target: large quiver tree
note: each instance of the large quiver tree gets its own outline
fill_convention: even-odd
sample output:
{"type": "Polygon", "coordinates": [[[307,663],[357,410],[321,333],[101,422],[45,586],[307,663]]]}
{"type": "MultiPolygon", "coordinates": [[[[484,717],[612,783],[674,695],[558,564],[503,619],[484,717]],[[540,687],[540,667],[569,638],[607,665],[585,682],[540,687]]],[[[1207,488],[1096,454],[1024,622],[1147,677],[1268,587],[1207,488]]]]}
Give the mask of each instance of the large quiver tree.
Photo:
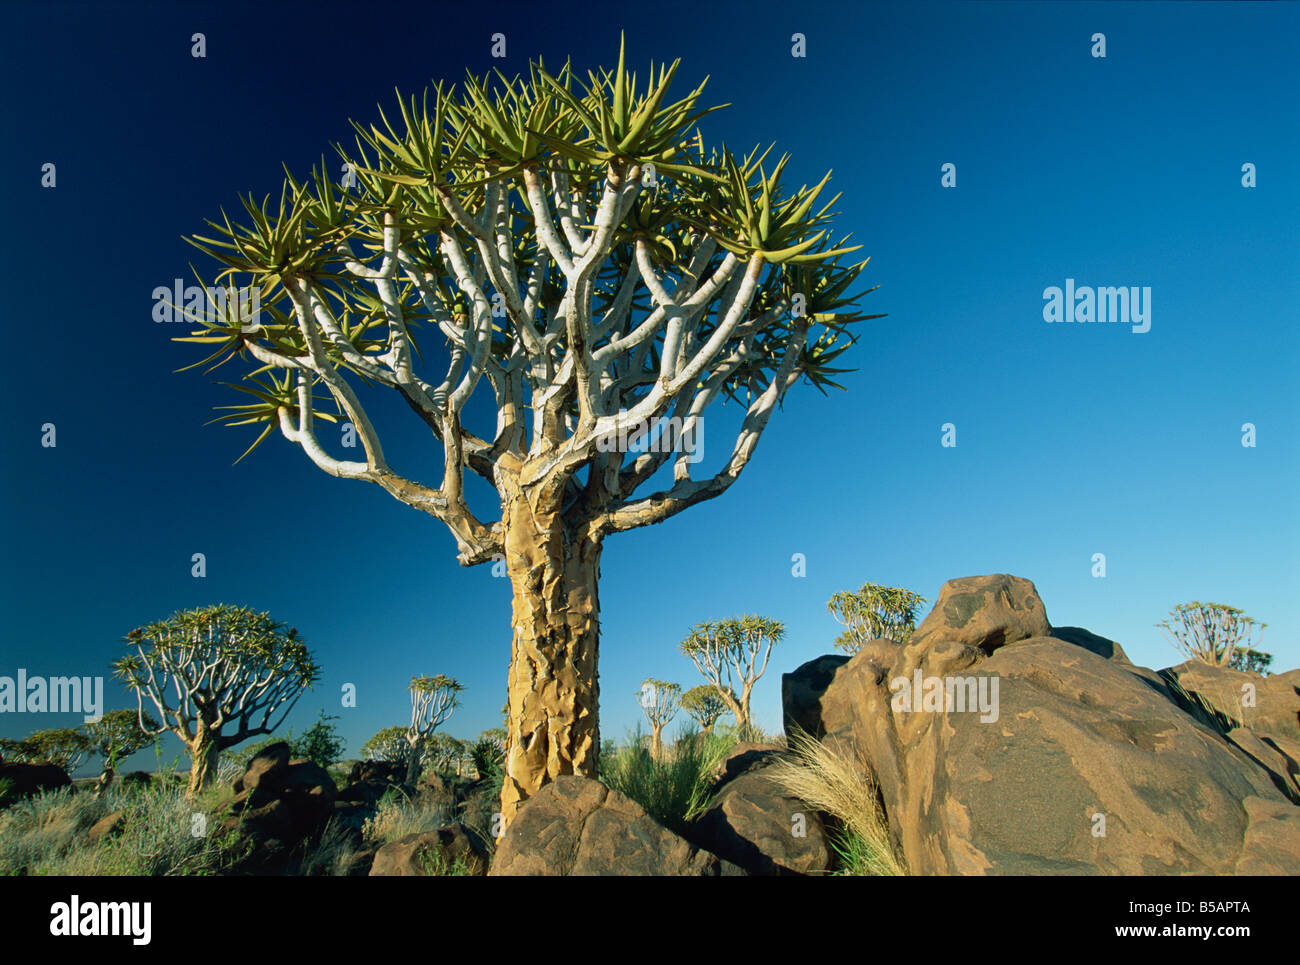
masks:
{"type": "Polygon", "coordinates": [[[840,264],[851,248],[831,240],[826,181],[790,192],[782,183],[787,159],[706,149],[695,123],[713,109],[700,107],[703,84],[675,103],[666,96],[678,66],[660,67],[644,87],[624,69],[622,50],[617,68],[590,74],[585,85],[567,67],[555,76],[533,63],[526,79],[476,80],[399,102],[400,122],[359,126],[355,151],[338,146],[347,173],[337,187],[322,164],[305,183],[288,176],[276,208],[246,198],[249,223],[211,222],[217,237],[195,236],[194,243],[223,262],[222,286],[257,288],[262,316],[208,318],[192,339],[214,349],[207,362],[249,357],[256,366],[239,388],[255,398],[220,417],[231,424],[262,424],[259,442],[277,428],[327,474],[370,482],[448,525],[465,566],[503,558],[513,591],[507,762],[501,809],[510,820],[518,803],[558,774],[596,775],[598,580],[602,540],[611,533],[654,524],[727,490],[747,464],[772,412],[796,380],[834,386],[832,364],[854,339],[848,326],[867,317],[850,308],[861,293],[850,292],[865,263],[840,264]],[[357,390],[361,384],[396,391],[443,448],[441,482],[419,482],[393,469],[357,390]],[[710,404],[730,397],[746,410],[729,456],[710,475],[694,476],[702,417],[710,404]],[[467,506],[465,470],[486,479],[500,496],[500,520],[482,520],[467,506]],[[496,419],[475,432],[467,423],[470,398],[480,389],[490,398],[496,419]],[[669,425],[668,442],[637,451],[630,444],[654,425],[669,425]],[[318,434],[320,419],[345,421],[337,444],[318,434]],[[339,458],[354,434],[365,458],[339,458]]]}

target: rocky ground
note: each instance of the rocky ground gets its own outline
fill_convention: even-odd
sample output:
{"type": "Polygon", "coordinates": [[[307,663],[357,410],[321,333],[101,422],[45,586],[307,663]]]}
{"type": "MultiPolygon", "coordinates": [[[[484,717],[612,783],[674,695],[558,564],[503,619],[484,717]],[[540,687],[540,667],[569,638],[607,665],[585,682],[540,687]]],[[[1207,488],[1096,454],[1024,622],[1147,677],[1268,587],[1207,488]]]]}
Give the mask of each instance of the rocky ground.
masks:
{"type": "MultiPolygon", "coordinates": [[[[863,762],[875,779],[889,839],[906,873],[925,875],[1220,875],[1300,875],[1300,669],[1265,677],[1192,661],[1158,671],[1134,665],[1118,644],[1079,628],[1051,626],[1032,582],[997,574],[947,582],[935,606],[906,645],[875,639],[854,656],[822,656],[782,676],[787,734],[805,732],[841,754],[863,762]],[[916,691],[912,704],[898,704],[904,689],[916,691]]],[[[275,743],[254,757],[235,788],[222,826],[251,845],[236,874],[291,874],[331,820],[346,840],[344,874],[380,876],[458,873],[486,875],[819,875],[837,867],[829,833],[835,821],[789,795],[770,770],[786,753],[779,747],[741,744],[721,764],[707,810],[679,834],[656,823],[636,802],[588,777],[560,777],[526,802],[500,840],[487,839],[495,805],[483,782],[432,780],[402,793],[438,803],[452,819],[444,826],[376,846],[362,840],[362,824],[385,794],[402,787],[402,767],[375,762],[353,763],[342,791],[327,771],[308,761],[290,761],[288,745],[275,743]]],[[[60,769],[9,764],[4,773],[21,792],[69,783],[60,769]]],[[[111,814],[89,831],[93,837],[114,833],[119,819],[111,814]]]]}

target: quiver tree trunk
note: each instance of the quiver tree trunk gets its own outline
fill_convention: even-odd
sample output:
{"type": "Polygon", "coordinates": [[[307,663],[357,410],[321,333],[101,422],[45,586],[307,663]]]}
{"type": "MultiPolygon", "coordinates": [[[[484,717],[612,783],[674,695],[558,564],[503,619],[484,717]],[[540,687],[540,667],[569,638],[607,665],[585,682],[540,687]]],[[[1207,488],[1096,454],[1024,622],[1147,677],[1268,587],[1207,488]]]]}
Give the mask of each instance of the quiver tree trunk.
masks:
{"type": "Polygon", "coordinates": [[[599,748],[597,667],[599,626],[598,592],[600,541],[566,526],[558,513],[538,510],[523,491],[515,491],[504,516],[506,569],[512,585],[512,651],[508,681],[509,718],[501,809],[505,822],[511,821],[519,805],[552,779],[569,773],[595,778],[599,748]]]}
{"type": "Polygon", "coordinates": [[[416,785],[421,773],[424,755],[424,739],[420,738],[410,745],[410,751],[405,781],[409,785],[416,785]]]}
{"type": "Polygon", "coordinates": [[[191,768],[188,789],[188,794],[192,799],[212,783],[216,776],[221,746],[213,733],[200,724],[194,737],[188,744],[188,751],[191,758],[191,768]]]}

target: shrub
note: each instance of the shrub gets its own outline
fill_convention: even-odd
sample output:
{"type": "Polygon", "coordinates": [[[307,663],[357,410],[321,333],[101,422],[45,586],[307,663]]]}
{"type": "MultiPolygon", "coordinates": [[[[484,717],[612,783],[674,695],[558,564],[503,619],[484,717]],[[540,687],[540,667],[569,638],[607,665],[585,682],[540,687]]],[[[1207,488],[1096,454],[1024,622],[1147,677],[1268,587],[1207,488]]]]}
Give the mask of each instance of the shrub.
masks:
{"type": "Polygon", "coordinates": [[[1230,667],[1237,670],[1256,673],[1266,677],[1269,673],[1268,669],[1273,659],[1271,654],[1253,649],[1237,649],[1230,667]]]}
{"type": "Polygon", "coordinates": [[[335,715],[327,715],[321,710],[317,721],[306,730],[298,739],[290,739],[291,757],[308,759],[326,769],[340,760],[346,743],[338,734],[337,725],[328,722],[340,719],[335,715]]]}
{"type": "Polygon", "coordinates": [[[470,746],[469,753],[472,762],[481,779],[494,770],[499,770],[504,763],[504,745],[506,733],[504,729],[494,728],[483,732],[470,746]]]}
{"type": "Polygon", "coordinates": [[[438,848],[424,848],[417,852],[416,858],[424,875],[429,876],[472,876],[472,871],[469,864],[464,855],[457,854],[454,859],[450,859],[438,848]]]}

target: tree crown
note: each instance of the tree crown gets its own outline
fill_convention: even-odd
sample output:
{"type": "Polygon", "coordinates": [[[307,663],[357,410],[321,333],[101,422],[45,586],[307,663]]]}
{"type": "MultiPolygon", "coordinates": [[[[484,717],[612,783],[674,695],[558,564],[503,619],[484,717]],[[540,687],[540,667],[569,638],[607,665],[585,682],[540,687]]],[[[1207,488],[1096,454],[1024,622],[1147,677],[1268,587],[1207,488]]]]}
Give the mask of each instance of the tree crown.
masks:
{"type": "Polygon", "coordinates": [[[1218,666],[1238,666],[1242,669],[1263,669],[1271,660],[1271,656],[1259,653],[1251,639],[1255,629],[1263,632],[1267,624],[1257,622],[1238,608],[1222,604],[1194,601],[1175,606],[1168,617],[1155,626],[1164,630],[1173,645],[1189,657],[1218,666]],[[1252,659],[1251,654],[1260,654],[1252,659]]]}
{"type": "Polygon", "coordinates": [[[213,350],[199,365],[251,357],[256,366],[236,388],[252,401],[226,407],[216,421],[262,427],[249,452],[277,428],[327,473],[378,483],[396,498],[445,521],[460,543],[462,563],[480,563],[501,550],[501,534],[472,515],[462,497],[465,467],[497,486],[502,470],[547,482],[578,520],[601,534],[651,524],[724,490],[744,466],[773,408],[800,377],[824,391],[842,370],[833,363],[857,338],[850,326],[869,318],[852,307],[864,293],[851,291],[866,264],[842,261],[858,248],[830,234],[837,196],[822,198],[830,177],[792,190],[785,181],[789,155],[769,162],[773,147],[737,156],[725,147],[706,150],[696,122],[720,107],[701,107],[703,83],[675,102],[667,96],[679,63],[659,67],[644,86],[626,69],[622,47],[617,67],[578,78],[568,65],[554,75],[536,61],[524,77],[467,78],[458,88],[438,83],[420,98],[399,96],[399,123],[354,124],[356,149],[335,145],[347,171],[346,186],[335,186],[323,161],[304,182],[287,173],[277,201],[241,198],[247,222],[208,221],[214,232],[190,240],[223,265],[217,283],[256,291],[264,317],[251,324],[233,308],[193,316],[203,327],[183,339],[213,350]],[[628,461],[599,447],[627,430],[665,416],[696,424],[709,403],[743,397],[748,410],[730,462],[710,480],[690,480],[690,463],[678,454],[670,499],[632,496],[670,457],[654,452],[628,461]],[[431,428],[447,453],[438,489],[400,477],[391,468],[352,381],[395,389],[431,428]],[[327,453],[314,427],[319,420],[347,419],[364,446],[365,461],[345,461],[327,453]],[[467,399],[484,383],[496,397],[497,425],[491,433],[473,434],[461,420],[467,399]],[[425,380],[416,369],[435,358],[432,334],[441,336],[445,377],[425,380]],[[600,482],[581,483],[575,474],[591,465],[600,482]]]}
{"type": "Polygon", "coordinates": [[[835,646],[844,652],[855,653],[870,639],[886,638],[901,644],[908,642],[915,628],[920,607],[927,601],[924,597],[910,590],[867,582],[856,592],[842,591],[834,594],[826,607],[847,630],[835,640],[835,646]]]}

